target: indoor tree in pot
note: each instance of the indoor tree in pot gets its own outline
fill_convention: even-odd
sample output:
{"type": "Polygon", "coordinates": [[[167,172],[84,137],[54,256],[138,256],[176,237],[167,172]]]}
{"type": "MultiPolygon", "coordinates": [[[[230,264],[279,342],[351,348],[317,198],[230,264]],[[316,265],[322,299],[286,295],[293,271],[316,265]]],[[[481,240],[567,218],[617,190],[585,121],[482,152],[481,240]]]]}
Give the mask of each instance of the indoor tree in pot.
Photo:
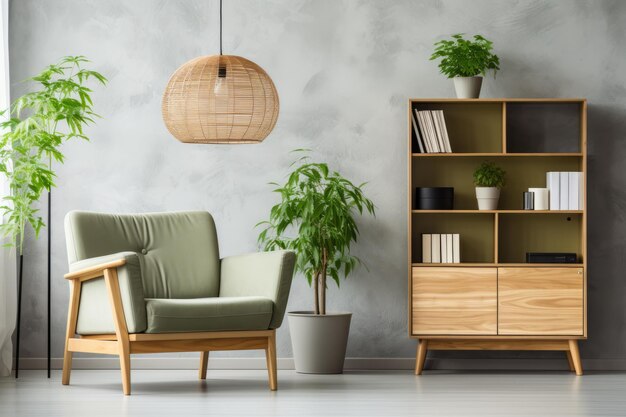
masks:
{"type": "Polygon", "coordinates": [[[473,175],[474,183],[476,187],[476,194],[479,210],[493,210],[497,209],[500,193],[500,189],[504,186],[506,173],[502,168],[491,162],[483,162],[475,171],[473,175]]]}
{"type": "Polygon", "coordinates": [[[271,209],[269,221],[258,223],[264,227],[259,236],[259,241],[266,250],[285,249],[294,250],[297,254],[296,270],[303,274],[314,291],[314,311],[288,312],[296,371],[302,373],[342,373],[351,317],[351,313],[327,313],[326,308],[327,277],[331,278],[339,286],[341,277],[346,278],[359,263],[359,259],[350,254],[351,244],[356,242],[359,232],[355,219],[356,214],[361,215],[365,212],[375,215],[375,207],[371,200],[365,197],[362,190],[363,185],[356,186],[337,172],[329,170],[328,164],[311,162],[307,155],[292,164],[293,169],[284,185],[272,184],[278,187],[275,191],[281,195],[281,201],[271,209]]]}
{"type": "Polygon", "coordinates": [[[492,53],[493,43],[480,35],[474,35],[473,41],[464,39],[463,34],[454,34],[451,40],[442,40],[434,44],[436,48],[429,60],[441,59],[439,66],[440,72],[449,78],[453,77],[457,98],[479,98],[483,78],[489,70],[493,70],[494,78],[499,66],[499,57],[492,53]]]}
{"type": "Polygon", "coordinates": [[[29,225],[34,230],[36,238],[45,223],[38,213],[37,204],[45,190],[49,192],[54,185],[55,176],[52,166],[53,160],[62,164],[64,157],[60,149],[63,143],[76,138],[88,140],[82,128],[92,123],[97,115],[93,110],[91,91],[87,86],[93,79],[104,85],[108,80],[98,72],[83,67],[88,61],[84,56],[68,56],[61,59],[58,63],[47,66],[42,72],[26,81],[37,85],[36,89],[17,98],[10,107],[2,112],[3,120],[0,124],[3,133],[0,137],[0,174],[7,178],[11,194],[5,197],[1,208],[3,219],[0,225],[0,230],[4,236],[9,238],[9,246],[16,246],[19,256],[18,279],[18,299],[15,376],[18,377],[19,365],[20,324],[23,275],[23,249],[26,230],[29,225]]]}

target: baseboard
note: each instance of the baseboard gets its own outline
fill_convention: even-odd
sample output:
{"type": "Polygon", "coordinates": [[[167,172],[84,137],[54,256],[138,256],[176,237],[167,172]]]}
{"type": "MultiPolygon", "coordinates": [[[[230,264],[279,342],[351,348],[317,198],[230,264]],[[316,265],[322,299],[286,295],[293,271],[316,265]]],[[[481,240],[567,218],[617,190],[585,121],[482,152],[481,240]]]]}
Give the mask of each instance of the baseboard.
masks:
{"type": "MultiPolygon", "coordinates": [[[[567,361],[557,359],[457,359],[428,359],[425,366],[425,370],[433,369],[442,370],[567,370],[567,361]]],[[[345,362],[345,370],[412,370],[415,365],[415,358],[347,358],[345,362]]],[[[197,369],[199,358],[183,357],[170,358],[162,357],[132,357],[131,362],[132,369],[156,370],[165,369],[197,369]]],[[[264,358],[210,358],[209,363],[209,369],[231,369],[235,370],[266,369],[266,363],[264,358]]],[[[73,369],[119,369],[119,362],[116,357],[104,358],[100,357],[92,358],[79,357],[73,359],[73,369]]],[[[608,371],[626,371],[626,359],[588,359],[583,361],[583,370],[608,371]]],[[[20,369],[46,369],[46,358],[20,358],[20,369]]],[[[294,370],[294,362],[292,358],[278,358],[278,368],[282,370],[294,370]]],[[[62,358],[53,358],[51,362],[53,369],[62,369],[62,358]]]]}

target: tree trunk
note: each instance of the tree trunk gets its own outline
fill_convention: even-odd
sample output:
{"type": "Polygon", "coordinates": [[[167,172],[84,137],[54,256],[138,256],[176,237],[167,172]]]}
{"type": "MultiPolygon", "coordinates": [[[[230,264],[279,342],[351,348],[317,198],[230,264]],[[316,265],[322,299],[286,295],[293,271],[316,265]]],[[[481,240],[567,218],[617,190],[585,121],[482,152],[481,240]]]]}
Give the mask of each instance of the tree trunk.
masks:
{"type": "Polygon", "coordinates": [[[319,292],[319,272],[316,272],[314,278],[313,284],[314,294],[314,305],[315,309],[314,313],[317,315],[321,314],[320,313],[319,292]]]}
{"type": "Polygon", "coordinates": [[[320,303],[320,314],[325,315],[326,313],[326,283],[327,261],[327,250],[323,248],[322,267],[321,276],[319,281],[320,303]]]}

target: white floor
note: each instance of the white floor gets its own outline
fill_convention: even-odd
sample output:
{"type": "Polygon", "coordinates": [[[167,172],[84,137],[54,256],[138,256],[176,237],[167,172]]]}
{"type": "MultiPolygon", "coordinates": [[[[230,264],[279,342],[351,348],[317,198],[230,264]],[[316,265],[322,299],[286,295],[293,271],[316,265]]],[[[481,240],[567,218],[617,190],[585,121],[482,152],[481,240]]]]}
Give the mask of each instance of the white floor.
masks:
{"type": "Polygon", "coordinates": [[[363,371],[331,376],[303,375],[290,371],[279,371],[279,392],[269,392],[267,385],[267,374],[263,371],[240,371],[210,370],[207,381],[197,381],[195,371],[139,370],[132,372],[133,392],[131,397],[122,396],[118,371],[79,371],[72,372],[72,385],[62,387],[58,370],[49,381],[42,371],[21,371],[19,381],[12,378],[0,378],[0,416],[92,417],[137,416],[275,416],[381,416],[390,417],[415,416],[626,416],[626,373],[591,373],[579,378],[565,372],[453,372],[431,371],[417,378],[408,371],[363,371]]]}

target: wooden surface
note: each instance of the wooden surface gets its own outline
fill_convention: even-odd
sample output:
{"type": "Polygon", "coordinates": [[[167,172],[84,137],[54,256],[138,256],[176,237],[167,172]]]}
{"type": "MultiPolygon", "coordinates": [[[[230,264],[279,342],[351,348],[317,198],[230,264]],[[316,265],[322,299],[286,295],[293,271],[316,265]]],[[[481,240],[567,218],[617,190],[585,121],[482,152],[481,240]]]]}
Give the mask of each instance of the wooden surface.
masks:
{"type": "Polygon", "coordinates": [[[267,373],[265,369],[247,370],[210,370],[210,378],[205,381],[197,381],[195,361],[191,370],[158,369],[133,371],[133,398],[124,397],[114,388],[119,382],[119,370],[75,370],[72,379],[76,389],[59,385],[59,372],[53,371],[51,380],[46,380],[44,371],[20,370],[20,379],[0,378],[0,415],[11,416],[115,417],[119,416],[146,417],[240,416],[253,417],[428,417],[432,416],[493,417],[605,417],[626,415],[626,373],[617,371],[596,372],[584,378],[575,378],[568,370],[564,353],[560,361],[549,360],[551,371],[541,371],[539,361],[526,360],[527,368],[521,359],[512,362],[517,370],[506,369],[493,372],[477,370],[476,362],[464,361],[465,367],[473,367],[474,371],[432,370],[446,361],[427,360],[423,377],[415,377],[412,364],[405,369],[377,371],[361,369],[338,375],[306,375],[282,368],[280,374],[282,391],[274,393],[268,391],[265,384],[267,373]]]}
{"type": "Polygon", "coordinates": [[[78,314],[78,310],[80,302],[81,286],[82,285],[80,281],[69,281],[70,289],[70,294],[66,332],[63,366],[62,377],[62,385],[69,385],[72,362],[72,352],[70,349],[70,339],[74,337],[76,329],[78,314]]]}
{"type": "Polygon", "coordinates": [[[505,335],[583,335],[583,268],[498,268],[498,333],[505,335]]]}
{"type": "Polygon", "coordinates": [[[427,353],[429,341],[428,339],[419,339],[418,344],[417,352],[416,356],[415,375],[421,375],[424,365],[427,353]]]}
{"type": "Polygon", "coordinates": [[[521,340],[517,339],[509,340],[483,340],[479,339],[467,340],[452,339],[448,340],[442,339],[429,340],[429,349],[434,350],[527,350],[570,351],[569,340],[521,340]]]}
{"type": "Polygon", "coordinates": [[[569,352],[568,359],[571,360],[571,367],[572,365],[577,376],[583,375],[582,363],[580,357],[578,346],[578,342],[575,340],[569,340],[569,346],[570,350],[569,352]]]}
{"type": "Polygon", "coordinates": [[[110,268],[116,268],[125,265],[126,261],[124,258],[117,260],[101,264],[89,267],[76,271],[64,275],[65,279],[72,280],[79,279],[80,281],[84,281],[95,278],[103,276],[105,269],[110,268]]]}
{"type": "Polygon", "coordinates": [[[208,363],[209,355],[210,351],[201,351],[200,354],[199,375],[199,379],[203,380],[206,379],[208,363]]]}
{"type": "Polygon", "coordinates": [[[104,276],[112,312],[116,333],[118,349],[118,353],[120,361],[120,368],[122,379],[123,391],[125,395],[130,395],[131,390],[130,373],[130,347],[127,328],[118,280],[117,269],[104,269],[104,276]]]}
{"type": "Polygon", "coordinates": [[[130,352],[134,354],[145,353],[178,352],[222,351],[233,350],[245,350],[264,349],[267,345],[267,338],[225,338],[223,339],[193,339],[150,341],[133,341],[130,345],[130,352]]]}
{"type": "Polygon", "coordinates": [[[269,381],[270,391],[277,391],[277,360],[276,343],[276,339],[275,332],[272,332],[272,334],[266,338],[266,347],[265,349],[267,366],[269,381]]]}
{"type": "Polygon", "coordinates": [[[412,272],[412,304],[413,324],[412,331],[413,335],[428,334],[460,334],[495,335],[497,331],[497,275],[496,268],[427,268],[413,267],[412,272]]]}

